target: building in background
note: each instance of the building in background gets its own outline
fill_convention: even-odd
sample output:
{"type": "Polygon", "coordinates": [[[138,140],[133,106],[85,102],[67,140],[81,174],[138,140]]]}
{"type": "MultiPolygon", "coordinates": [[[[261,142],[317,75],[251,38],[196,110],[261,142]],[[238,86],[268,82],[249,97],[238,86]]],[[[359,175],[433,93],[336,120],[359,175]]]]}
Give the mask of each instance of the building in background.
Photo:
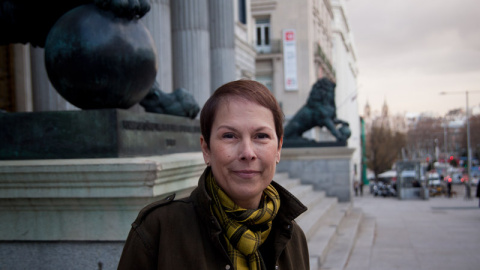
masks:
{"type": "MultiPolygon", "coordinates": [[[[352,175],[358,177],[360,173],[361,154],[360,120],[358,111],[357,92],[357,77],[358,71],[353,37],[350,31],[344,0],[300,0],[296,1],[280,0],[251,0],[252,14],[255,24],[255,46],[257,51],[256,66],[256,79],[264,84],[272,91],[279,101],[286,117],[287,121],[305,104],[312,86],[319,78],[326,77],[335,81],[337,85],[335,92],[336,97],[337,117],[348,122],[352,131],[352,135],[348,141],[348,147],[356,149],[352,162],[352,175]]],[[[319,140],[335,140],[328,131],[316,128],[308,132],[307,137],[319,140]]]]}
{"type": "Polygon", "coordinates": [[[358,178],[361,173],[360,167],[362,163],[362,155],[361,126],[357,95],[358,97],[357,79],[358,71],[355,47],[353,35],[350,29],[345,2],[344,0],[330,0],[333,9],[334,19],[332,28],[333,52],[333,66],[335,70],[336,78],[336,97],[337,117],[348,122],[352,133],[348,141],[348,147],[356,149],[352,158],[353,174],[354,178],[358,178]]]}
{"type": "MultiPolygon", "coordinates": [[[[378,127],[382,126],[389,129],[392,132],[398,132],[406,135],[407,143],[402,155],[403,158],[415,160],[447,162],[451,156],[456,158],[462,156],[466,157],[466,114],[463,108],[454,109],[449,111],[443,117],[431,112],[413,113],[414,112],[390,114],[386,100],[382,106],[381,111],[372,111],[371,107],[367,100],[362,117],[365,124],[365,129],[367,136],[371,131],[373,127],[378,127]]],[[[474,112],[471,119],[479,116],[474,112]]]]}
{"type": "Polygon", "coordinates": [[[255,22],[255,46],[258,54],[256,60],[256,79],[269,87],[281,104],[287,119],[293,116],[301,106],[305,104],[312,86],[318,78],[326,77],[335,80],[334,72],[331,64],[333,55],[332,42],[332,30],[333,12],[329,1],[317,0],[302,0],[296,1],[280,0],[276,1],[260,0],[252,0],[252,15],[255,22]]]}

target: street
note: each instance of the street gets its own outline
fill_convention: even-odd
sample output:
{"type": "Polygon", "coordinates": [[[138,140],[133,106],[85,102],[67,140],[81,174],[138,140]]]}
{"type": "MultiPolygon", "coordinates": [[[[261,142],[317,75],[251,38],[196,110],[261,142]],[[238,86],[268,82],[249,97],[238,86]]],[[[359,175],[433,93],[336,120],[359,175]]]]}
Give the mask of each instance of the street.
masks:
{"type": "Polygon", "coordinates": [[[465,189],[463,185],[453,185],[453,190],[457,192],[457,197],[447,198],[443,196],[431,198],[427,201],[419,200],[405,200],[401,201],[396,198],[373,197],[366,186],[363,197],[354,197],[354,207],[363,209],[364,221],[360,227],[357,242],[351,254],[346,269],[383,270],[390,269],[421,270],[480,269],[480,209],[478,205],[478,200],[475,196],[476,187],[472,187],[472,200],[464,199],[465,189]]]}

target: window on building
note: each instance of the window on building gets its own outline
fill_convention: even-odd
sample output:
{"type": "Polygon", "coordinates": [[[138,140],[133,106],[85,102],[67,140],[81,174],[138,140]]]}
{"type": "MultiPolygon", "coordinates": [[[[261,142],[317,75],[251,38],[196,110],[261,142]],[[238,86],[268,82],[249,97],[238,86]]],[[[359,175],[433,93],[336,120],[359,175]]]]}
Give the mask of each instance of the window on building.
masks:
{"type": "Polygon", "coordinates": [[[238,17],[240,22],[244,24],[248,23],[247,22],[246,5],[246,0],[237,0],[238,2],[238,17]]]}
{"type": "Polygon", "coordinates": [[[272,92],[273,86],[273,79],[271,75],[263,75],[259,76],[256,76],[255,80],[263,84],[272,92]]]}
{"type": "Polygon", "coordinates": [[[256,22],[256,42],[257,52],[262,53],[269,53],[271,52],[270,31],[270,19],[266,18],[268,19],[257,19],[256,22]]]}

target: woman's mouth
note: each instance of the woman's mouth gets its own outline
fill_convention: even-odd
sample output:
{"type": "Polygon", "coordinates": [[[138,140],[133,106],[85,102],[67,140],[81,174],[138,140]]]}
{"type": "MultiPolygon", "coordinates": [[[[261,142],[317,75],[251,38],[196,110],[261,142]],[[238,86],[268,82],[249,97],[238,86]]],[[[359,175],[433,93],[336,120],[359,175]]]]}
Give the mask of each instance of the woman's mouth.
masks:
{"type": "Polygon", "coordinates": [[[260,172],[255,170],[237,170],[233,171],[233,173],[242,178],[251,178],[259,174],[260,174],[260,172]]]}

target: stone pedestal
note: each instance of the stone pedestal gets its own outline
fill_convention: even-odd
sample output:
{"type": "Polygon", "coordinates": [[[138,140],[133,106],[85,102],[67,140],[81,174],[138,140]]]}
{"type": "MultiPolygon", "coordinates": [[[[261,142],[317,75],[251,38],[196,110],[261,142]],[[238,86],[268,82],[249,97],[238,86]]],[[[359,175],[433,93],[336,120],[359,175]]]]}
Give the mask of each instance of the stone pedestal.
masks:
{"type": "Polygon", "coordinates": [[[116,269],[123,246],[131,225],[141,208],[150,202],[158,200],[172,193],[177,193],[177,198],[188,195],[197,184],[199,178],[205,167],[201,152],[146,157],[124,158],[0,161],[0,249],[1,269],[116,269]]]}
{"type": "Polygon", "coordinates": [[[99,158],[145,156],[187,152],[195,152],[200,150],[200,128],[198,120],[193,120],[183,117],[151,113],[138,113],[117,109],[105,109],[103,110],[67,111],[55,112],[15,113],[0,114],[0,125],[7,128],[0,133],[0,160],[40,159],[87,158],[99,158]]]}
{"type": "Polygon", "coordinates": [[[282,148],[281,160],[277,167],[277,172],[288,172],[290,177],[301,179],[303,184],[312,184],[316,190],[321,190],[325,191],[327,196],[337,197],[340,202],[346,202],[351,201],[352,195],[352,178],[351,180],[352,171],[351,160],[354,149],[343,147],[324,147],[308,148],[282,148]]]}

